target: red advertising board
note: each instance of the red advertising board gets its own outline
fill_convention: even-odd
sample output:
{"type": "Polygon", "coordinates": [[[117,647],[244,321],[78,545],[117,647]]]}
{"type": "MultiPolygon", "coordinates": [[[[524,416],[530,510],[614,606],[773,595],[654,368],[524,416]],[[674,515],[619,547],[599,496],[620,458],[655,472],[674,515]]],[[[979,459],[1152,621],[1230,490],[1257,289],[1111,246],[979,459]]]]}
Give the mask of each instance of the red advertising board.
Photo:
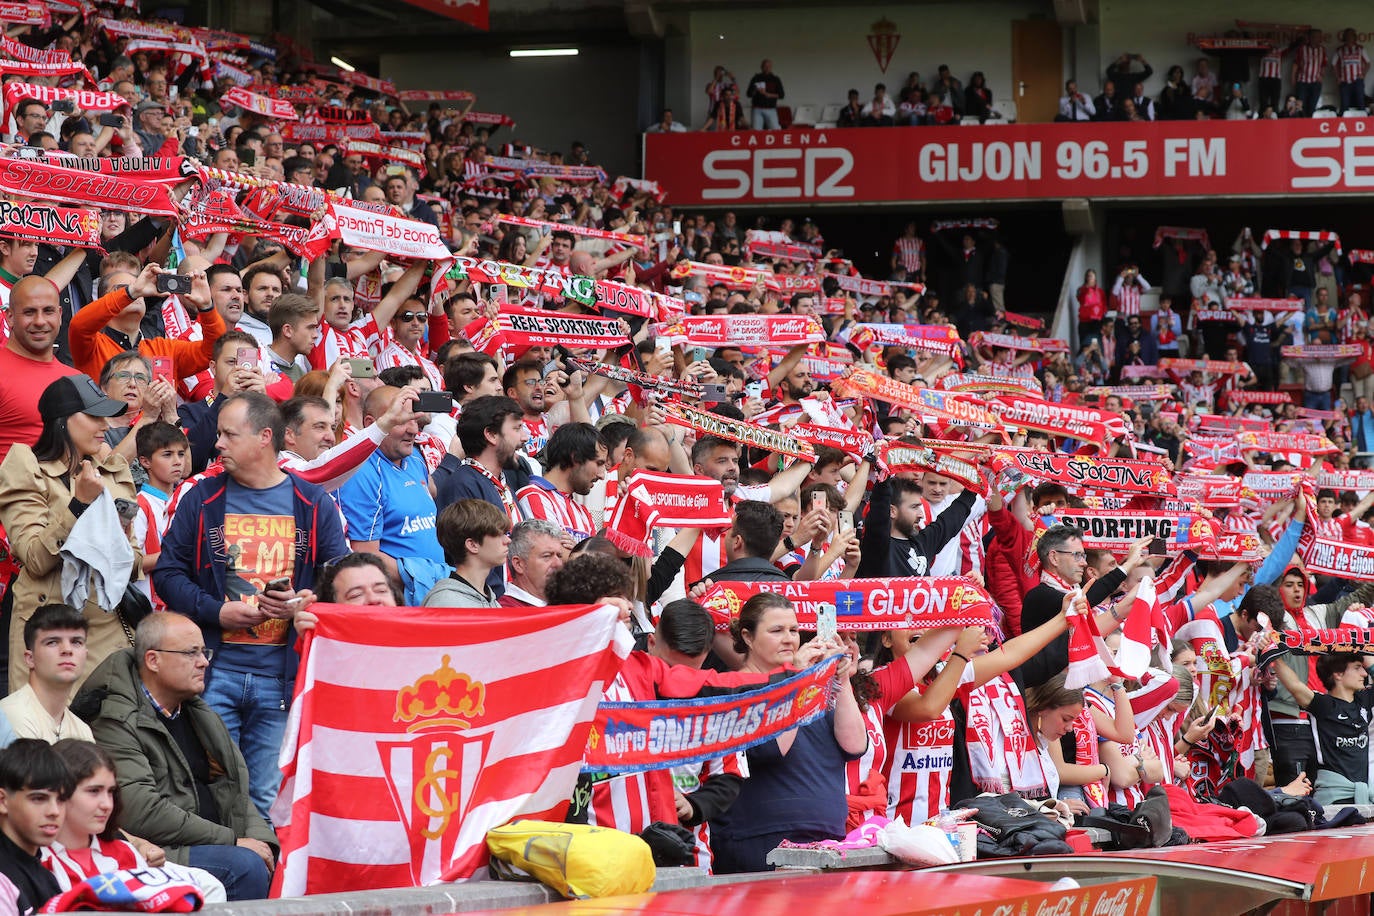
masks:
{"type": "Polygon", "coordinates": [[[713,206],[1000,200],[1106,199],[1351,194],[1374,194],[1374,118],[1321,118],[1280,120],[998,125],[973,128],[798,129],[774,131],[661,133],[645,134],[645,178],[658,182],[674,205],[713,206]]]}

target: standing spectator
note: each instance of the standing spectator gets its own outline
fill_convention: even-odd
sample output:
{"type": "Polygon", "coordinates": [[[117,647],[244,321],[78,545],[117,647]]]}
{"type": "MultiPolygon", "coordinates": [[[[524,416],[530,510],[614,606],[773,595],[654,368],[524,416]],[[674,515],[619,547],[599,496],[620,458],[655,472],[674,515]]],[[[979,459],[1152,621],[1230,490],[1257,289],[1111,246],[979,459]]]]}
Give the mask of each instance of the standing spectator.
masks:
{"type": "Polygon", "coordinates": [[[28,276],[15,283],[10,294],[8,313],[9,336],[0,350],[0,462],[16,443],[32,444],[38,439],[42,424],[38,404],[41,395],[55,379],[76,374],[76,370],[54,359],[54,346],[62,320],[57,288],[44,277],[28,276]]]}
{"type": "Polygon", "coordinates": [[[879,83],[875,85],[874,96],[866,110],[862,122],[862,126],[894,126],[896,110],[894,101],[887,95],[885,84],[879,83]]]}
{"type": "Polygon", "coordinates": [[[1328,65],[1328,57],[1326,49],[1321,45],[1321,33],[1316,29],[1310,29],[1307,34],[1305,43],[1297,47],[1292,66],[1292,78],[1295,94],[1302,106],[1302,112],[1311,117],[1320,103],[1323,77],[1328,65]]]}
{"type": "Polygon", "coordinates": [[[1065,84],[1065,94],[1059,101],[1059,112],[1055,119],[1057,121],[1087,121],[1092,120],[1095,114],[1095,108],[1092,101],[1084,94],[1080,92],[1075,80],[1068,80],[1065,84]]]}
{"type": "Polygon", "coordinates": [[[995,235],[992,240],[992,249],[988,257],[984,279],[987,285],[988,295],[998,316],[1005,310],[1005,288],[1009,264],[1009,252],[1001,238],[995,235]]]}
{"type": "Polygon", "coordinates": [[[718,65],[714,67],[712,80],[707,85],[705,91],[708,98],[708,109],[714,111],[718,106],[728,90],[734,90],[737,94],[738,88],[735,78],[732,73],[723,66],[718,65]]]}
{"type": "Polygon", "coordinates": [[[206,478],[182,495],[165,537],[153,576],[155,589],[169,607],[184,610],[203,630],[203,642],[216,656],[205,701],[222,720],[247,763],[253,803],[265,818],[281,781],[277,762],[298,663],[292,618],[310,596],[317,569],[324,561],[348,553],[336,505],[324,490],[280,470],[277,454],[284,448],[284,422],[279,408],[262,393],[248,392],[231,396],[220,409],[218,446],[225,473],[206,478]]]}
{"type": "Polygon", "coordinates": [[[856,88],[848,91],[846,104],[841,110],[837,118],[837,127],[859,127],[865,116],[865,112],[860,100],[860,94],[856,88]]]}
{"type": "Polygon", "coordinates": [[[1161,297],[1159,309],[1151,315],[1150,322],[1151,330],[1157,340],[1159,357],[1179,357],[1179,343],[1183,329],[1180,315],[1172,310],[1172,300],[1168,297],[1161,297]]]}
{"type": "Polygon", "coordinates": [[[1141,295],[1151,289],[1150,284],[1140,275],[1138,267],[1133,264],[1125,264],[1121,269],[1114,283],[1111,294],[1111,310],[1116,313],[1116,317],[1121,318],[1140,315],[1141,295]]]}
{"type": "Polygon", "coordinates": [[[1170,68],[1167,74],[1166,84],[1159,97],[1158,118],[1162,120],[1189,120],[1194,118],[1196,110],[1189,86],[1185,80],[1183,67],[1176,65],[1170,68]]]}
{"type": "Polygon", "coordinates": [[[1339,112],[1343,114],[1348,111],[1365,111],[1367,106],[1366,100],[1365,81],[1368,72],[1370,61],[1362,46],[1357,43],[1356,29],[1348,28],[1341,35],[1342,43],[1334,52],[1333,66],[1337,74],[1339,98],[1339,112]]]}
{"type": "Polygon", "coordinates": [[[956,120],[964,114],[965,95],[963,84],[957,78],[953,76],[948,66],[941,64],[938,69],[937,79],[931,88],[943,105],[951,108],[956,120]]]}
{"type": "Polygon", "coordinates": [[[922,282],[925,260],[925,244],[917,234],[917,226],[914,221],[907,224],[901,236],[894,242],[891,263],[893,280],[909,282],[922,282]]]}
{"type": "Polygon", "coordinates": [[[991,107],[993,99],[991,91],[987,85],[985,76],[982,71],[975,71],[970,78],[970,82],[965,91],[965,113],[978,119],[979,123],[984,123],[994,115],[991,107]]]}
{"type": "Polygon", "coordinates": [[[751,77],[749,84],[749,96],[751,104],[751,126],[753,130],[780,129],[780,124],[777,112],[778,101],[784,97],[785,93],[782,82],[773,72],[773,62],[765,58],[760,65],[760,72],[751,77]]]}
{"type": "Polygon", "coordinates": [[[1083,284],[1077,290],[1076,297],[1079,305],[1078,316],[1078,340],[1080,345],[1084,345],[1092,340],[1100,337],[1102,323],[1106,316],[1107,306],[1105,291],[1098,285],[1097,271],[1089,268],[1085,273],[1083,284]]]}
{"type": "Polygon", "coordinates": [[[1263,113],[1270,109],[1278,111],[1281,103],[1282,69],[1282,59],[1288,49],[1281,49],[1272,45],[1261,57],[1259,65],[1258,88],[1258,110],[1263,113]]]}
{"type": "Polygon", "coordinates": [[[575,542],[586,539],[597,532],[590,510],[574,497],[586,497],[596,483],[605,477],[607,452],[595,427],[588,423],[568,423],[558,428],[549,440],[545,453],[546,466],[543,477],[532,477],[530,483],[515,495],[521,519],[545,519],[559,525],[567,536],[565,546],[571,549],[575,542]]]}
{"type": "Polygon", "coordinates": [[[1099,121],[1116,121],[1125,119],[1123,110],[1116,96],[1116,85],[1109,79],[1104,83],[1102,91],[1093,101],[1095,111],[1093,119],[1099,121]]]}
{"type": "Polygon", "coordinates": [[[1136,92],[1136,87],[1141,87],[1143,93],[1143,85],[1153,74],[1153,69],[1141,54],[1121,53],[1106,69],[1106,79],[1114,83],[1119,91],[1124,96],[1134,97],[1141,94],[1136,92]],[[1142,69],[1134,69],[1137,63],[1142,69]]]}
{"type": "Polygon", "coordinates": [[[737,131],[746,129],[746,123],[743,108],[738,99],[738,89],[732,85],[725,88],[719,101],[714,105],[703,129],[709,131],[737,131]]]}

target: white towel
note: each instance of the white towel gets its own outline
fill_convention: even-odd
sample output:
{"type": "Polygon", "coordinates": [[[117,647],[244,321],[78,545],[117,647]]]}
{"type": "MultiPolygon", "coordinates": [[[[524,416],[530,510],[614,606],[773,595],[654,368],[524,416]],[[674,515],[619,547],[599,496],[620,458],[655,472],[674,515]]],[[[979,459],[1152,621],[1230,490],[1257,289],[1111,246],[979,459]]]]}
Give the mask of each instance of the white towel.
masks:
{"type": "Polygon", "coordinates": [[[112,497],[107,489],[77,519],[61,550],[63,565],[61,580],[63,601],[79,610],[85,605],[94,584],[96,602],[107,612],[113,612],[122,601],[133,570],[135,554],[122,525],[112,497]]]}

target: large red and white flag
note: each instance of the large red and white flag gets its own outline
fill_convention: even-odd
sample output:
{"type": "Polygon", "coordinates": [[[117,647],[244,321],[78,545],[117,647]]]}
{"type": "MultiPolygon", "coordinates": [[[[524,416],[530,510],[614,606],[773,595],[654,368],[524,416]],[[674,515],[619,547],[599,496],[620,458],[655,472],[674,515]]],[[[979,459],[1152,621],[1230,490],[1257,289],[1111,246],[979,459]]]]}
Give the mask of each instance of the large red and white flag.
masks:
{"type": "Polygon", "coordinates": [[[321,605],[318,628],[308,634],[280,762],[286,778],[272,815],[282,841],[282,859],[274,880],[273,897],[289,897],[330,892],[412,886],[467,877],[487,861],[486,832],[519,816],[561,820],[574,788],[599,700],[632,646],[615,608],[586,606],[507,610],[388,608],[383,620],[374,608],[321,605]]]}

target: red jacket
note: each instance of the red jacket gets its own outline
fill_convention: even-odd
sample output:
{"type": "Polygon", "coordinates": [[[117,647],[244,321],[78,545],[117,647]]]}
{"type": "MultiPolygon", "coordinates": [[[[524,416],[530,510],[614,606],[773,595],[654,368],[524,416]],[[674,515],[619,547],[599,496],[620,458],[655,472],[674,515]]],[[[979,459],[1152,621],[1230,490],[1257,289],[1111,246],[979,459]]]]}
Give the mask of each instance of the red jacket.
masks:
{"type": "Polygon", "coordinates": [[[1026,529],[1011,511],[1005,508],[986,514],[994,536],[987,549],[984,569],[987,590],[1003,611],[1006,619],[1007,639],[1022,633],[1021,616],[1023,597],[1039,580],[1027,574],[1025,559],[1031,548],[1032,532],[1026,529]]]}

